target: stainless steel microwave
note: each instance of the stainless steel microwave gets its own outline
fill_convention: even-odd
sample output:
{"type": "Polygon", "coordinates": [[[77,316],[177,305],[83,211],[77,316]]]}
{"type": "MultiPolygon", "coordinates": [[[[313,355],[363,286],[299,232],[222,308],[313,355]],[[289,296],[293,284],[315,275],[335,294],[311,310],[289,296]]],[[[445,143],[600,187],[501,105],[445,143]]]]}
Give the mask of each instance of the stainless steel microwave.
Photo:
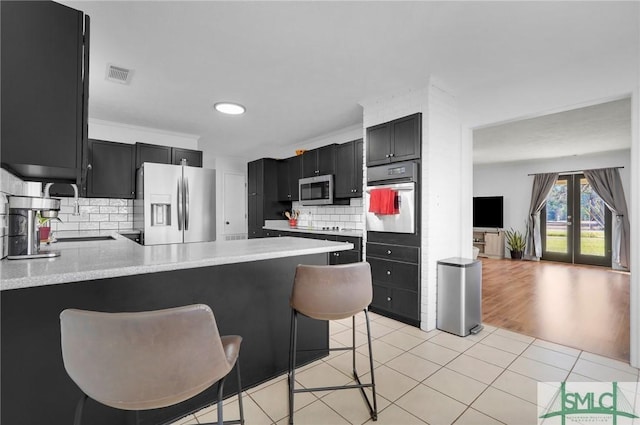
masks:
{"type": "Polygon", "coordinates": [[[333,204],[333,175],[323,175],[314,177],[304,178],[299,180],[299,199],[302,205],[329,205],[333,204]]]}

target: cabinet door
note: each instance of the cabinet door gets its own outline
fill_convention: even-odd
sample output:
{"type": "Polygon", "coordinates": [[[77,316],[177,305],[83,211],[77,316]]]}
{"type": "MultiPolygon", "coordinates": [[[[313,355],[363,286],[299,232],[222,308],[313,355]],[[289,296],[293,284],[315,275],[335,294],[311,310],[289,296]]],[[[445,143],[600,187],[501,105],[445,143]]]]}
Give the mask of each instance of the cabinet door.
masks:
{"type": "Polygon", "coordinates": [[[306,152],[301,155],[302,159],[302,177],[306,178],[307,177],[312,177],[318,175],[319,171],[318,166],[318,150],[314,149],[306,152]]]}
{"type": "Polygon", "coordinates": [[[302,178],[302,156],[296,156],[288,159],[289,173],[289,192],[291,196],[290,201],[299,201],[299,179],[302,178]]]}
{"type": "Polygon", "coordinates": [[[371,306],[382,310],[389,311],[390,309],[390,303],[391,299],[390,297],[388,288],[384,286],[373,284],[373,295],[372,299],[371,306]]]}
{"type": "Polygon", "coordinates": [[[291,197],[289,179],[289,160],[286,159],[278,161],[277,168],[277,186],[278,200],[282,202],[291,201],[291,197]]]}
{"type": "Polygon", "coordinates": [[[348,251],[341,251],[335,252],[330,254],[330,264],[332,265],[354,263],[361,261],[360,251],[352,250],[348,251]]]}
{"type": "Polygon", "coordinates": [[[354,197],[362,197],[363,185],[363,139],[355,140],[354,147],[354,151],[355,160],[353,174],[353,183],[354,197]]]}
{"type": "Polygon", "coordinates": [[[171,147],[144,143],[136,143],[136,170],[145,162],[168,164],[172,164],[171,155],[171,147]]]}
{"type": "Polygon", "coordinates": [[[83,115],[83,13],[55,2],[1,1],[0,5],[1,53],[2,73],[1,84],[1,160],[19,175],[41,179],[60,178],[75,181],[81,167],[84,120],[83,115]]]}
{"type": "Polygon", "coordinates": [[[248,196],[259,194],[258,193],[262,194],[263,176],[263,169],[264,165],[262,160],[256,160],[248,163],[248,196]]]}
{"type": "Polygon", "coordinates": [[[502,258],[504,255],[504,244],[502,234],[501,232],[484,232],[484,239],[485,243],[484,248],[484,254],[488,256],[502,258]]]}
{"type": "Polygon", "coordinates": [[[334,182],[335,198],[349,198],[355,196],[353,190],[354,171],[355,155],[355,142],[350,142],[344,144],[338,145],[336,149],[336,168],[334,182]]]}
{"type": "Polygon", "coordinates": [[[317,175],[330,175],[335,173],[336,165],[336,144],[331,144],[317,149],[317,175]]]}
{"type": "Polygon", "coordinates": [[[91,167],[88,174],[88,182],[87,196],[92,197],[115,198],[127,198],[131,199],[135,196],[134,189],[134,165],[135,147],[131,144],[119,143],[96,140],[88,140],[89,155],[88,156],[91,167]]]}
{"type": "Polygon", "coordinates": [[[367,129],[367,166],[371,166],[389,163],[389,158],[391,146],[391,129],[389,123],[385,123],[367,129]]]}
{"type": "Polygon", "coordinates": [[[420,309],[418,293],[407,291],[400,289],[389,289],[390,307],[390,311],[398,315],[415,320],[420,320],[420,309]]]}
{"type": "Polygon", "coordinates": [[[181,160],[183,159],[187,160],[186,165],[196,167],[202,167],[202,151],[185,149],[179,148],[172,148],[171,153],[172,157],[170,162],[175,165],[181,165],[181,160]]]}
{"type": "Polygon", "coordinates": [[[264,224],[263,215],[263,195],[248,195],[248,228],[257,228],[262,229],[264,224]]]}
{"type": "Polygon", "coordinates": [[[416,114],[411,116],[399,119],[392,122],[392,135],[391,162],[402,161],[413,159],[420,158],[420,148],[421,142],[420,138],[421,118],[421,114],[416,114]]]}

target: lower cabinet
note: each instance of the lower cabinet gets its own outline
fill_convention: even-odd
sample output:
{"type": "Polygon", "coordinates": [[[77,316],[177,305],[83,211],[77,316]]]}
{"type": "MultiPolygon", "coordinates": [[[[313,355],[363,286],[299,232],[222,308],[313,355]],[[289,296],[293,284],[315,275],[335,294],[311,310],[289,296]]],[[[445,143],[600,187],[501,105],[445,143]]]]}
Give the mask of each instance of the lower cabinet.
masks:
{"type": "Polygon", "coordinates": [[[418,326],[420,321],[420,275],[419,252],[420,248],[408,246],[374,243],[367,243],[367,260],[371,266],[373,285],[373,299],[370,307],[372,311],[395,319],[411,325],[418,326]]]}
{"type": "Polygon", "coordinates": [[[362,238],[357,237],[341,236],[326,234],[299,232],[267,229],[263,229],[260,237],[282,237],[286,236],[335,241],[349,243],[353,244],[354,248],[347,251],[338,251],[329,253],[329,264],[332,265],[353,263],[362,261],[362,238]]]}

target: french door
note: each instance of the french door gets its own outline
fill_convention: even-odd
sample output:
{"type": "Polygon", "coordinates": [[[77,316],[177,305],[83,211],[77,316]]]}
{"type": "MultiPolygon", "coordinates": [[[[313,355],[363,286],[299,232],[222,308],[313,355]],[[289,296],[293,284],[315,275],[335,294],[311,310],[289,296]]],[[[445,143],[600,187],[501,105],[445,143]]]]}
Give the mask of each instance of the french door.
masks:
{"type": "Polygon", "coordinates": [[[542,259],[580,264],[611,266],[611,213],[602,200],[594,191],[583,174],[560,175],[547,198],[547,202],[541,213],[542,259]]]}

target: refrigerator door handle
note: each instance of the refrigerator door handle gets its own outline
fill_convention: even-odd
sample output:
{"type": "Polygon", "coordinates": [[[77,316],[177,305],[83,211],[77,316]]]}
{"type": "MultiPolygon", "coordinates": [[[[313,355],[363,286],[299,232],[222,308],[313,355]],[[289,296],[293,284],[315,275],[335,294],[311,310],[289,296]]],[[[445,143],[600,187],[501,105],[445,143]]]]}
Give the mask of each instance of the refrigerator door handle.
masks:
{"type": "Polygon", "coordinates": [[[184,226],[185,230],[189,230],[189,206],[190,202],[189,197],[189,182],[187,178],[185,176],[184,181],[184,187],[185,185],[184,191],[185,213],[185,222],[184,226]]]}
{"type": "Polygon", "coordinates": [[[183,200],[182,187],[182,183],[181,179],[177,179],[177,196],[178,218],[178,230],[182,232],[183,214],[183,200]]]}

